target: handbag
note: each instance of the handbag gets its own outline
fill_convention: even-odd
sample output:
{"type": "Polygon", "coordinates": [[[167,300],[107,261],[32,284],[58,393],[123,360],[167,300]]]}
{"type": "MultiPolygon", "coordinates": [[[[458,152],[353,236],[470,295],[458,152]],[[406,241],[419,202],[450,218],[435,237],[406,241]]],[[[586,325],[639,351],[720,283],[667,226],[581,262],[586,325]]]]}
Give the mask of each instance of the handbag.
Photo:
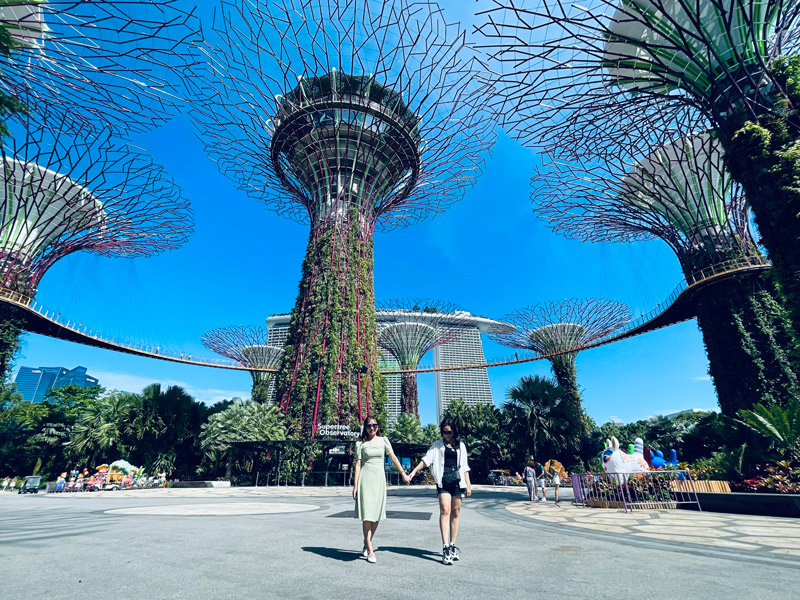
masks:
{"type": "Polygon", "coordinates": [[[447,487],[460,483],[460,466],[455,468],[446,468],[442,476],[442,485],[447,487]]]}

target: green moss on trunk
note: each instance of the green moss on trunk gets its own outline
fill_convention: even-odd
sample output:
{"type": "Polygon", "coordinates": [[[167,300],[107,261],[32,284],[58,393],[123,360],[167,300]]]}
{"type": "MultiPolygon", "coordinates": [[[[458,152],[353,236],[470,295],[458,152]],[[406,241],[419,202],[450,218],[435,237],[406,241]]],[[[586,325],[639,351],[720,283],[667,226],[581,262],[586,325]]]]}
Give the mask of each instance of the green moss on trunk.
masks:
{"type": "Polygon", "coordinates": [[[800,56],[776,59],[769,72],[774,84],[766,90],[763,104],[772,108],[764,108],[761,115],[756,118],[742,108],[738,111],[722,107],[716,116],[719,138],[726,152],[726,164],[733,178],[740,182],[753,212],[763,244],[774,267],[775,275],[780,285],[791,320],[794,338],[800,341],[800,112],[800,56]]]}
{"type": "Polygon", "coordinates": [[[722,412],[735,417],[739,409],[749,408],[758,403],[785,403],[787,399],[798,392],[797,375],[793,368],[789,353],[793,346],[791,324],[786,311],[776,297],[776,293],[767,276],[762,275],[734,279],[718,283],[700,293],[696,299],[698,310],[698,324],[702,332],[710,364],[709,371],[715,386],[722,412]]]}
{"type": "Polygon", "coordinates": [[[360,221],[357,212],[353,211],[347,220],[331,222],[312,230],[304,262],[298,297],[291,316],[288,339],[281,367],[276,380],[276,397],[282,408],[293,419],[292,433],[306,438],[314,435],[319,424],[341,424],[355,426],[370,412],[385,427],[386,388],[377,364],[377,351],[373,277],[373,245],[371,232],[357,225],[360,221]]]}

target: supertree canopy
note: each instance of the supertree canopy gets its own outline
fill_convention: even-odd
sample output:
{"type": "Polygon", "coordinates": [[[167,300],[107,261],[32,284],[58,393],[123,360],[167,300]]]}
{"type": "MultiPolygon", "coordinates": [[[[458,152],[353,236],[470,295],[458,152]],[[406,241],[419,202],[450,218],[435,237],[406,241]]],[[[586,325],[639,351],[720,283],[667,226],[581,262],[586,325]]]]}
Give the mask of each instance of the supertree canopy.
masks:
{"type": "MultiPolygon", "coordinates": [[[[182,198],[179,190],[159,166],[131,146],[113,141],[108,133],[59,134],[34,126],[18,137],[19,141],[10,140],[2,147],[3,183],[0,201],[0,291],[27,299],[35,295],[38,284],[50,266],[68,254],[84,250],[107,256],[127,257],[150,256],[180,246],[192,231],[193,223],[187,201],[182,198]]],[[[17,344],[19,329],[18,316],[3,304],[3,332],[2,352],[5,367],[17,344]]]]}
{"type": "MultiPolygon", "coordinates": [[[[382,325],[378,333],[378,345],[396,358],[402,370],[412,370],[417,368],[421,360],[426,353],[437,346],[454,341],[462,336],[468,323],[464,309],[452,303],[429,299],[411,298],[413,299],[394,299],[381,304],[376,308],[382,325]]],[[[401,384],[401,412],[419,416],[418,405],[418,389],[416,372],[403,372],[401,384]]]]}
{"type": "MultiPolygon", "coordinates": [[[[283,348],[267,345],[268,331],[265,327],[243,326],[232,326],[212,330],[202,335],[201,340],[206,347],[215,352],[236,361],[242,365],[247,367],[275,369],[280,365],[283,354],[283,348]]],[[[253,370],[249,372],[253,378],[252,396],[253,400],[262,403],[269,401],[269,385],[272,378],[272,372],[253,370]]]]}
{"type": "Polygon", "coordinates": [[[378,371],[373,282],[373,231],[408,225],[457,201],[478,176],[483,163],[482,153],[493,143],[493,123],[484,110],[488,89],[482,66],[458,27],[447,23],[434,2],[351,0],[335,3],[324,0],[248,0],[226,0],[214,29],[218,39],[206,49],[212,63],[196,118],[208,151],[221,170],[249,195],[264,201],[275,211],[312,225],[284,360],[275,384],[281,408],[295,419],[296,431],[313,437],[320,423],[353,425],[368,413],[383,419],[386,387],[378,371]]]}
{"type": "MultiPolygon", "coordinates": [[[[750,231],[747,206],[740,187],[726,174],[721,146],[710,134],[704,133],[685,137],[659,148],[633,166],[606,167],[554,162],[552,169],[544,170],[534,179],[533,209],[559,233],[586,241],[630,241],[655,237],[667,242],[675,252],[687,277],[692,280],[702,278],[703,270],[727,261],[733,266],[761,264],[763,260],[750,231]]],[[[788,358],[792,343],[791,327],[785,310],[777,300],[774,288],[765,276],[743,273],[693,293],[692,301],[708,354],[710,370],[723,412],[735,415],[737,410],[759,402],[773,402],[797,393],[797,377],[788,358]]]]}
{"type": "Polygon", "coordinates": [[[577,372],[575,364],[577,353],[586,346],[621,328],[631,320],[630,309],[625,305],[614,301],[598,299],[566,300],[546,302],[515,311],[501,318],[503,325],[495,327],[488,334],[496,342],[509,347],[530,350],[544,357],[549,361],[558,384],[564,391],[569,403],[566,413],[571,425],[568,435],[575,444],[587,431],[587,422],[584,416],[580,392],[577,383],[577,372]]]}
{"type": "Polygon", "coordinates": [[[0,92],[13,98],[23,99],[30,111],[46,124],[53,118],[61,126],[103,128],[140,131],[159,124],[174,112],[186,96],[186,80],[200,56],[197,44],[201,38],[199,20],[191,13],[179,8],[177,0],[112,1],[108,0],[4,0],[0,6],[0,50],[0,92]]]}
{"type": "Polygon", "coordinates": [[[495,6],[484,12],[484,22],[479,28],[505,72],[498,77],[506,120],[527,143],[549,145],[555,153],[573,158],[601,155],[612,160],[641,145],[665,142],[665,131],[678,129],[684,134],[710,128],[719,137],[731,176],[742,185],[787,301],[796,334],[800,332],[800,158],[793,148],[800,137],[800,119],[795,108],[800,104],[798,37],[799,4],[789,0],[700,0],[692,3],[675,0],[541,0],[523,8],[511,0],[494,0],[495,6]]]}

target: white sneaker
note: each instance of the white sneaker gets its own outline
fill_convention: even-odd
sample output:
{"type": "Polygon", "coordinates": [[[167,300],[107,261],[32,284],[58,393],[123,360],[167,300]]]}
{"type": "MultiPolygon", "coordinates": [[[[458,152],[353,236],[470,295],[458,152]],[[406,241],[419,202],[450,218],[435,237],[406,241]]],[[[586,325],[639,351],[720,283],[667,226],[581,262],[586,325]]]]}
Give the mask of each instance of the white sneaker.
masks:
{"type": "Polygon", "coordinates": [[[449,547],[450,555],[454,562],[455,561],[459,561],[460,559],[460,551],[458,547],[454,544],[451,543],[449,547]]]}
{"type": "Polygon", "coordinates": [[[544,496],[542,499],[541,497],[541,502],[546,502],[546,498],[544,496]]]}
{"type": "Polygon", "coordinates": [[[369,556],[369,552],[365,544],[362,551],[362,558],[366,558],[369,556]]]}
{"type": "Polygon", "coordinates": [[[369,554],[366,559],[368,563],[373,564],[377,563],[376,562],[376,558],[374,554],[369,554]]]}
{"type": "Polygon", "coordinates": [[[450,550],[450,546],[444,546],[442,553],[442,563],[445,565],[453,565],[453,558],[450,550]]]}

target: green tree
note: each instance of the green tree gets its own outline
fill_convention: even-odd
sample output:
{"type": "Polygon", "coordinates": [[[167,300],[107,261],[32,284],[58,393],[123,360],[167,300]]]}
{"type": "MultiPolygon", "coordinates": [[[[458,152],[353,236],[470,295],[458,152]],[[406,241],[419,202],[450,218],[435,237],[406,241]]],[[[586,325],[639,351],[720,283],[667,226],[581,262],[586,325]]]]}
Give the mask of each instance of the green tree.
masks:
{"type": "Polygon", "coordinates": [[[416,415],[409,413],[401,413],[398,417],[397,422],[388,430],[387,435],[392,442],[397,442],[418,444],[422,444],[424,439],[424,434],[419,419],[416,415]]]}
{"type": "Polygon", "coordinates": [[[511,386],[507,392],[507,400],[503,407],[503,421],[509,434],[512,456],[515,464],[522,465],[532,455],[540,459],[555,457],[568,446],[568,417],[566,406],[568,399],[564,392],[556,382],[548,378],[537,376],[524,376],[515,386],[511,386]]]}
{"type": "Polygon", "coordinates": [[[422,437],[421,444],[431,445],[438,439],[441,437],[440,429],[437,424],[427,424],[422,430],[422,437]]]}
{"type": "Polygon", "coordinates": [[[752,430],[760,434],[771,441],[771,445],[779,454],[781,458],[789,458],[793,460],[800,460],[800,401],[795,397],[790,399],[785,408],[777,405],[769,406],[758,404],[751,410],[740,410],[739,414],[743,423],[752,430]]]}
{"type": "Polygon", "coordinates": [[[283,415],[276,406],[250,401],[236,400],[226,409],[211,416],[201,429],[200,446],[215,467],[224,459],[226,463],[226,479],[231,480],[235,451],[230,444],[234,442],[286,440],[286,428],[283,415]]]}

